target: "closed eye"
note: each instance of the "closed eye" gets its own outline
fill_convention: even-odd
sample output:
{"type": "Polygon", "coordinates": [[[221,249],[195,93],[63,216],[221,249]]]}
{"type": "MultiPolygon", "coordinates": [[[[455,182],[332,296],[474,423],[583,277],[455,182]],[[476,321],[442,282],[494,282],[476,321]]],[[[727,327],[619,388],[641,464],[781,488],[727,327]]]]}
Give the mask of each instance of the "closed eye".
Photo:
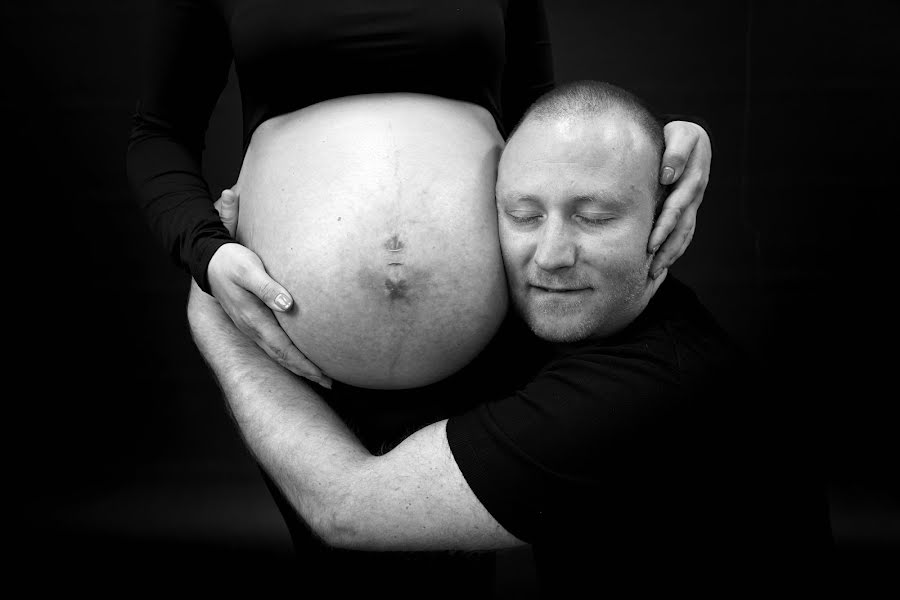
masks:
{"type": "Polygon", "coordinates": [[[615,219],[612,216],[606,215],[575,214],[574,217],[578,222],[592,226],[599,226],[607,224],[615,219]]]}
{"type": "Polygon", "coordinates": [[[538,213],[519,211],[507,211],[506,214],[515,224],[535,224],[541,219],[542,215],[538,213]]]}

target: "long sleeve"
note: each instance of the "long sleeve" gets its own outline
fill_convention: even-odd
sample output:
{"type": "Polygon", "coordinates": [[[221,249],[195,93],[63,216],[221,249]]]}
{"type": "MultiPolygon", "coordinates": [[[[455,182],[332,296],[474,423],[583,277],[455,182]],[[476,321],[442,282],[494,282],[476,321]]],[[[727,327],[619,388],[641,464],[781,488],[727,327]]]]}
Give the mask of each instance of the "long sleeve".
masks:
{"type": "Polygon", "coordinates": [[[228,33],[222,17],[205,0],[160,0],[157,4],[145,51],[142,91],[135,112],[126,158],[128,178],[132,191],[152,230],[176,263],[187,268],[201,287],[208,292],[207,266],[213,254],[224,243],[234,241],[222,224],[215,210],[208,186],[202,175],[201,162],[205,136],[211,114],[226,83],[232,57],[228,33]]]}
{"type": "Polygon", "coordinates": [[[510,0],[507,14],[506,33],[506,62],[502,83],[501,93],[504,136],[508,135],[529,106],[540,96],[554,87],[554,71],[549,29],[542,0],[510,0]]]}

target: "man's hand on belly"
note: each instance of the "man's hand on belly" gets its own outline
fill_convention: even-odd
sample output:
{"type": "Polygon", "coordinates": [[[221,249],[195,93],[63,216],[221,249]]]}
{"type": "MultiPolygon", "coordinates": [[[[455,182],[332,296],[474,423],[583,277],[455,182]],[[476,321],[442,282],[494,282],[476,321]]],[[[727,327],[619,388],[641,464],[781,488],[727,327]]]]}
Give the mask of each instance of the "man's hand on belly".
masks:
{"type": "MultiPolygon", "coordinates": [[[[304,356],[281,327],[272,311],[287,312],[292,309],[292,300],[289,293],[267,273],[260,258],[251,250],[237,243],[229,243],[220,247],[213,256],[208,267],[208,275],[211,291],[226,313],[238,328],[268,354],[276,362],[297,375],[311,380],[327,388],[331,388],[331,380],[315,365],[304,356]]],[[[238,216],[238,196],[230,190],[225,190],[214,205],[229,233],[235,234],[238,216]]]]}

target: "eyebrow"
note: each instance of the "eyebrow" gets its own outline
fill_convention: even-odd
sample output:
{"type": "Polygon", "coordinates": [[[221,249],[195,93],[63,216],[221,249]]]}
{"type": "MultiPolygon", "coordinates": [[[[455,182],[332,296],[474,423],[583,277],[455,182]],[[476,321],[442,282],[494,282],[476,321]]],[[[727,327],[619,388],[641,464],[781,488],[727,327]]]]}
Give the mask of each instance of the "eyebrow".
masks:
{"type": "Polygon", "coordinates": [[[604,194],[585,194],[575,196],[571,199],[575,202],[582,204],[586,203],[599,205],[605,208],[625,208],[630,206],[635,203],[635,198],[631,196],[623,196],[604,194]]]}
{"type": "Polygon", "coordinates": [[[527,193],[521,193],[515,191],[502,195],[498,195],[498,200],[505,202],[538,202],[540,199],[538,195],[527,193]]]}
{"type": "MultiPolygon", "coordinates": [[[[588,204],[609,210],[619,209],[620,210],[626,209],[634,205],[637,200],[634,196],[625,195],[623,196],[602,193],[581,194],[570,197],[569,200],[577,204],[588,204]]],[[[535,202],[540,202],[540,196],[529,193],[518,193],[514,191],[500,200],[506,203],[535,202]]]]}

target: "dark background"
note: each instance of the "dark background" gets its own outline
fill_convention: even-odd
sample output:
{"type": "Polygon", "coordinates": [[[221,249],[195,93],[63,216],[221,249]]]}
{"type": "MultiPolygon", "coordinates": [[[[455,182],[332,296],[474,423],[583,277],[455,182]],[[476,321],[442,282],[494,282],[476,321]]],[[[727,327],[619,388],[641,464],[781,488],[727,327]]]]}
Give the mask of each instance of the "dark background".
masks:
{"type": "MultiPolygon", "coordinates": [[[[117,591],[138,584],[226,586],[237,579],[287,580],[290,548],[286,530],[254,466],[226,415],[217,389],[189,339],[184,312],[188,278],[170,263],[142,220],[125,182],[124,153],[140,80],[138,67],[148,3],[106,0],[58,1],[2,4],[2,29],[6,248],[4,296],[8,351],[6,428],[13,485],[7,488],[21,569],[36,587],[117,591]]],[[[898,4],[894,2],[602,2],[547,0],[558,82],[580,78],[604,79],[634,91],[664,112],[701,115],[709,124],[714,142],[712,173],[693,243],[672,271],[693,286],[729,331],[763,359],[772,393],[805,408],[803,423],[818,443],[808,447],[827,483],[831,524],[840,562],[835,572],[856,586],[872,582],[896,562],[900,545],[900,514],[896,493],[896,395],[892,379],[894,330],[892,217],[896,191],[898,4]]],[[[233,78],[210,124],[205,167],[214,194],[233,181],[240,166],[240,112],[233,78]]],[[[533,583],[527,551],[501,555],[501,590],[525,598],[533,583]]]]}

